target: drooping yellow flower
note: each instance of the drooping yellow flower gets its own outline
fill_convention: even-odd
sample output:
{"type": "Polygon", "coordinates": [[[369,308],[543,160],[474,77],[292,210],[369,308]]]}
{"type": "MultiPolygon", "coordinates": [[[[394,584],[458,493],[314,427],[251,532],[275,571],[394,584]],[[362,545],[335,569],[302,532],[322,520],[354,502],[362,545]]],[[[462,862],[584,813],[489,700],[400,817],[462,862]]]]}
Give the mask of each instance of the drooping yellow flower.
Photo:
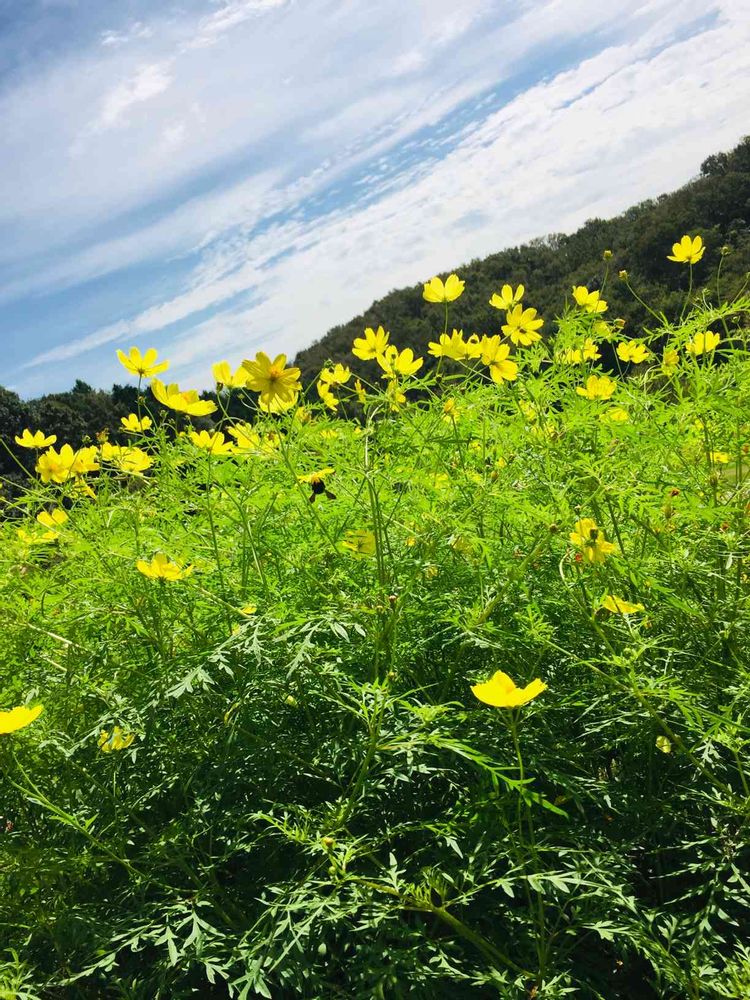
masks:
{"type": "Polygon", "coordinates": [[[333,392],[329,383],[321,380],[319,380],[316,385],[317,392],[323,403],[331,410],[335,412],[338,408],[340,400],[333,392]]]}
{"type": "Polygon", "coordinates": [[[399,412],[401,408],[406,402],[406,396],[395,378],[390,378],[387,384],[386,395],[390,404],[390,408],[392,412],[399,412]]]}
{"type": "Polygon", "coordinates": [[[592,314],[599,314],[607,311],[608,305],[606,301],[600,298],[599,291],[590,291],[584,286],[574,286],[572,291],[574,299],[579,307],[592,314]]]}
{"type": "Polygon", "coordinates": [[[100,452],[102,460],[113,464],[122,472],[132,475],[140,476],[153,465],[153,460],[147,452],[137,447],[126,447],[105,443],[102,447],[100,452]]]}
{"type": "Polygon", "coordinates": [[[139,572],[150,579],[162,579],[166,581],[175,581],[184,579],[193,573],[194,567],[190,565],[184,566],[170,560],[164,553],[156,553],[150,562],[143,560],[138,560],[136,566],[139,572]]]}
{"type": "Polygon", "coordinates": [[[677,350],[673,348],[665,348],[662,357],[661,370],[667,375],[673,374],[677,369],[679,365],[679,354],[677,350]]]}
{"type": "Polygon", "coordinates": [[[511,340],[515,345],[528,346],[540,340],[541,336],[538,331],[543,325],[543,319],[537,318],[537,311],[534,307],[524,309],[522,305],[516,305],[506,316],[506,324],[502,325],[502,330],[511,340]]]}
{"type": "Polygon", "coordinates": [[[639,613],[645,610],[644,605],[640,603],[632,603],[620,597],[608,593],[601,603],[601,607],[613,613],[623,615],[629,615],[639,613]]]}
{"type": "Polygon", "coordinates": [[[376,551],[376,539],[375,535],[371,530],[365,529],[347,531],[345,536],[341,543],[342,548],[354,555],[360,557],[366,557],[374,555],[376,551]]]}
{"type": "Polygon", "coordinates": [[[704,333],[700,332],[695,334],[693,338],[686,344],[686,351],[696,357],[703,354],[712,352],[718,345],[721,339],[720,335],[712,331],[707,331],[704,333]]]}
{"type": "Polygon", "coordinates": [[[606,557],[615,552],[615,544],[606,541],[604,530],[598,527],[595,521],[589,518],[583,518],[576,522],[574,529],[569,535],[570,541],[580,549],[585,561],[592,563],[601,563],[605,561],[606,557]]]}
{"type": "Polygon", "coordinates": [[[111,752],[126,749],[132,745],[135,737],[132,732],[125,733],[120,726],[115,725],[111,733],[107,731],[102,731],[98,739],[98,746],[104,752],[111,752]]]}
{"type": "Polygon", "coordinates": [[[494,293],[489,301],[490,305],[495,308],[506,312],[511,310],[522,301],[525,290],[524,285],[519,284],[514,291],[510,284],[504,284],[500,293],[494,293]]]}
{"type": "Polygon", "coordinates": [[[59,536],[59,532],[62,527],[69,519],[68,515],[62,508],[57,508],[50,511],[42,511],[36,515],[37,522],[48,530],[40,537],[43,541],[48,542],[55,541],[59,536]]]}
{"type": "Polygon", "coordinates": [[[135,433],[148,431],[152,427],[153,423],[151,418],[147,416],[140,418],[134,412],[125,417],[121,417],[121,423],[124,429],[129,432],[135,433]]]}
{"type": "Polygon", "coordinates": [[[286,368],[286,356],[280,353],[273,361],[263,352],[257,352],[254,360],[243,360],[243,366],[247,372],[247,384],[250,389],[259,393],[259,405],[262,410],[272,413],[284,412],[295,405],[301,388],[300,377],[300,369],[295,367],[286,368]]]}
{"type": "Polygon", "coordinates": [[[459,298],[464,290],[465,282],[458,278],[457,274],[450,274],[445,283],[438,277],[433,277],[431,280],[424,284],[423,297],[426,301],[433,303],[442,303],[451,302],[459,298]]]}
{"type": "Polygon", "coordinates": [[[576,391],[578,395],[591,400],[607,400],[611,398],[615,391],[617,386],[616,382],[606,376],[589,375],[585,387],[577,387],[576,391]]]}
{"type": "Polygon", "coordinates": [[[684,235],[679,242],[673,244],[671,255],[667,255],[667,259],[680,263],[687,264],[695,264],[700,261],[704,254],[705,250],[701,236],[697,236],[692,238],[688,235],[684,235]]]}
{"type": "Polygon", "coordinates": [[[389,345],[383,354],[379,355],[377,361],[385,373],[382,377],[392,379],[399,376],[407,377],[416,373],[424,363],[422,358],[414,358],[413,352],[409,347],[400,352],[394,345],[389,345]]]}
{"type": "Polygon", "coordinates": [[[519,688],[509,676],[502,671],[496,671],[488,681],[471,686],[471,691],[477,699],[485,704],[498,708],[515,708],[523,705],[538,697],[548,686],[539,678],[533,680],[523,688],[519,688]]]}
{"type": "Polygon", "coordinates": [[[53,446],[39,456],[36,466],[36,470],[44,482],[64,483],[70,479],[99,469],[97,458],[97,449],[94,445],[75,450],[69,445],[65,443],[58,452],[53,446]]]}
{"type": "Polygon", "coordinates": [[[621,423],[628,422],[630,418],[627,409],[615,406],[609,408],[600,414],[600,420],[604,423],[621,423]]]}
{"type": "Polygon", "coordinates": [[[150,348],[142,355],[138,348],[132,347],[127,355],[121,350],[117,350],[117,355],[124,368],[129,372],[141,378],[151,378],[169,369],[169,360],[157,363],[158,355],[157,350],[150,348]]]}
{"type": "Polygon", "coordinates": [[[596,344],[591,338],[587,338],[584,342],[582,347],[566,349],[558,354],[560,361],[565,364],[576,364],[591,360],[598,360],[601,356],[596,344]]]}
{"type": "Polygon", "coordinates": [[[326,368],[321,371],[319,378],[320,381],[326,383],[331,386],[343,386],[351,379],[351,369],[338,363],[331,368],[326,368]]]}
{"type": "Polygon", "coordinates": [[[366,393],[363,385],[360,379],[356,378],[354,385],[354,390],[357,397],[358,401],[361,405],[364,405],[366,401],[366,393]]]}
{"type": "Polygon", "coordinates": [[[510,347],[506,344],[499,344],[489,365],[490,376],[495,383],[500,384],[504,381],[514,381],[518,375],[518,367],[517,363],[509,359],[510,347]]]}
{"type": "Polygon", "coordinates": [[[224,434],[218,431],[210,432],[206,430],[199,431],[201,432],[190,431],[189,436],[192,443],[195,447],[208,452],[214,455],[228,455],[233,453],[235,449],[234,445],[231,441],[227,441],[224,434]]]}
{"type": "Polygon", "coordinates": [[[389,340],[389,333],[385,331],[383,327],[379,326],[376,331],[369,327],[365,329],[363,338],[354,338],[352,349],[354,355],[362,360],[372,360],[384,352],[389,340]]]}
{"type": "Polygon", "coordinates": [[[222,361],[212,365],[212,372],[216,383],[218,387],[224,387],[230,389],[242,388],[246,386],[247,382],[247,373],[245,369],[242,365],[238,367],[236,371],[233,371],[228,361],[222,361]]]}
{"type": "Polygon", "coordinates": [[[467,356],[467,346],[463,338],[463,331],[454,329],[450,335],[445,333],[440,335],[438,342],[430,342],[428,345],[428,353],[435,357],[446,357],[453,360],[459,361],[464,360],[467,356]]]}
{"type": "Polygon", "coordinates": [[[154,396],[160,403],[176,412],[180,412],[190,416],[206,416],[216,411],[217,405],[210,400],[201,400],[195,390],[189,390],[181,391],[176,383],[165,386],[159,379],[154,379],[150,386],[154,396]]]}
{"type": "Polygon", "coordinates": [[[38,430],[33,432],[26,428],[20,436],[15,436],[15,442],[20,446],[29,449],[40,450],[55,444],[57,440],[57,435],[45,435],[44,431],[38,430]]]}
{"type": "Polygon", "coordinates": [[[721,451],[709,451],[709,457],[711,464],[726,464],[730,462],[731,456],[729,453],[721,451]]]}
{"type": "Polygon", "coordinates": [[[38,718],[43,711],[43,707],[40,703],[32,708],[25,706],[19,706],[7,711],[0,711],[0,734],[8,734],[19,730],[27,726],[38,718]]]}
{"type": "Polygon", "coordinates": [[[645,345],[637,341],[621,341],[617,347],[617,354],[619,359],[624,362],[629,362],[635,364],[639,364],[646,360],[650,355],[648,350],[645,345]]]}

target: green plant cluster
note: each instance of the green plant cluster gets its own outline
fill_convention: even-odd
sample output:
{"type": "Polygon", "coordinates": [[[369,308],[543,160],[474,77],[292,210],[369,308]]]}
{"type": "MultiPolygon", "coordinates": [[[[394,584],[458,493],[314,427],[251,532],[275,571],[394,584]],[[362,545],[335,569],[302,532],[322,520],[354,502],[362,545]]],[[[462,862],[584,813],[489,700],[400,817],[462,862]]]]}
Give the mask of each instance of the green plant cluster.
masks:
{"type": "MultiPolygon", "coordinates": [[[[217,437],[179,434],[162,423],[133,435],[140,464],[97,465],[87,452],[85,475],[28,484],[0,531],[0,995],[24,998],[424,998],[746,999],[750,988],[749,707],[750,545],[750,358],[746,336],[750,297],[718,305],[705,300],[642,340],[648,359],[603,376],[598,360],[568,353],[614,334],[596,312],[566,307],[553,337],[518,349],[494,371],[468,359],[395,381],[370,360],[356,420],[331,415],[312,391],[279,414],[255,413],[241,449],[223,451],[217,437]],[[500,670],[519,688],[541,679],[514,707],[492,707],[480,685],[500,670]]],[[[453,325],[461,325],[461,299],[450,306],[453,325]]]]}

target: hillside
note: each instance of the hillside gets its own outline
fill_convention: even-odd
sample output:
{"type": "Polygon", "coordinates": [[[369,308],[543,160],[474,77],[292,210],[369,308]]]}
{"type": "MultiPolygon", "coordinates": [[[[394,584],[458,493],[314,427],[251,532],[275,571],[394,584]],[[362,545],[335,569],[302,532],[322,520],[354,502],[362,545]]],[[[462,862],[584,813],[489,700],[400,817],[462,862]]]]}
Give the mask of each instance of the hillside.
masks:
{"type": "MultiPolygon", "coordinates": [[[[723,261],[721,296],[736,293],[750,268],[750,135],[729,153],[714,154],[702,164],[699,177],[678,190],[644,202],[609,220],[592,219],[574,234],[554,234],[454,267],[468,287],[452,316],[452,322],[468,333],[498,333],[500,314],[488,304],[491,295],[505,282],[525,284],[528,302],[546,318],[545,333],[553,332],[553,317],[574,284],[598,289],[603,271],[602,254],[606,248],[613,251],[606,297],[610,304],[609,315],[625,317],[631,336],[649,317],[617,278],[619,270],[626,269],[638,294],[669,316],[680,309],[688,284],[687,272],[677,281],[666,254],[674,239],[684,232],[700,232],[709,248],[694,273],[698,285],[715,274],[723,245],[733,251],[723,261]]],[[[351,342],[366,327],[385,326],[400,347],[422,352],[424,344],[435,336],[435,308],[423,300],[421,284],[393,291],[372,304],[365,313],[329,331],[324,337],[297,355],[295,362],[302,370],[305,381],[312,380],[327,360],[344,361],[359,374],[364,374],[367,366],[351,356],[351,342]]],[[[716,300],[716,287],[706,291],[716,300]]],[[[436,360],[426,357],[428,366],[436,360]]]]}

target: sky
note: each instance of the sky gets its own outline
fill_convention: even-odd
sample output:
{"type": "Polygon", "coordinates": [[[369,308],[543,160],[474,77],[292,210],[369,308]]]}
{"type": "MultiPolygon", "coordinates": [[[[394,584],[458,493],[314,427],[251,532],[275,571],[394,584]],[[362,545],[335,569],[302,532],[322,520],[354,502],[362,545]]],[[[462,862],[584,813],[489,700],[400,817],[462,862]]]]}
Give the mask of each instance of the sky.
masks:
{"type": "Polygon", "coordinates": [[[731,148],[750,128],[750,20],[747,0],[355,0],[0,0],[0,383],[28,397],[69,388],[78,377],[100,388],[128,380],[116,357],[116,348],[154,347],[171,360],[170,378],[186,388],[209,388],[212,361],[240,362],[260,349],[292,355],[391,290],[546,233],[572,231],[589,218],[610,216],[641,200],[674,189],[696,175],[705,156],[731,148]]]}

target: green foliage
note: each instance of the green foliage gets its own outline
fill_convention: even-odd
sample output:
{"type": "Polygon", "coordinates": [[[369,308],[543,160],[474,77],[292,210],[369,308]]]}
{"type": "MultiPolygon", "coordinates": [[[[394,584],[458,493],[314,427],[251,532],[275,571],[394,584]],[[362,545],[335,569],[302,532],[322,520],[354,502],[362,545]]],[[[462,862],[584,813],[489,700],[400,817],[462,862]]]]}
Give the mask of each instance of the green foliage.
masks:
{"type": "MultiPolygon", "coordinates": [[[[646,363],[621,366],[607,400],[581,395],[597,362],[565,363],[564,354],[591,338],[606,346],[613,331],[583,309],[565,309],[554,338],[513,352],[519,378],[495,384],[479,359],[402,380],[403,404],[372,361],[358,420],[332,419],[311,396],[306,409],[256,417],[251,445],[228,454],[211,453],[163,422],[129,439],[152,459],[142,476],[106,464],[83,480],[29,484],[0,528],[0,711],[43,702],[41,717],[1,739],[0,926],[0,993],[23,998],[471,997],[743,999],[750,980],[748,846],[748,715],[750,360],[746,338],[750,297],[717,306],[704,297],[684,320],[652,329],[646,363]],[[541,677],[548,689],[518,709],[489,707],[470,691],[499,670],[521,686],[541,677]],[[154,579],[140,571],[159,551],[171,557],[180,580],[154,579]],[[65,510],[45,537],[37,513],[65,510]],[[604,608],[607,596],[632,603],[628,615],[604,608]],[[679,359],[665,369],[659,356],[664,343],[679,359]],[[717,345],[701,350],[708,327],[721,333],[717,345]]],[[[464,297],[450,307],[461,326],[464,297]]],[[[346,415],[348,383],[336,389],[346,415]]]]}

